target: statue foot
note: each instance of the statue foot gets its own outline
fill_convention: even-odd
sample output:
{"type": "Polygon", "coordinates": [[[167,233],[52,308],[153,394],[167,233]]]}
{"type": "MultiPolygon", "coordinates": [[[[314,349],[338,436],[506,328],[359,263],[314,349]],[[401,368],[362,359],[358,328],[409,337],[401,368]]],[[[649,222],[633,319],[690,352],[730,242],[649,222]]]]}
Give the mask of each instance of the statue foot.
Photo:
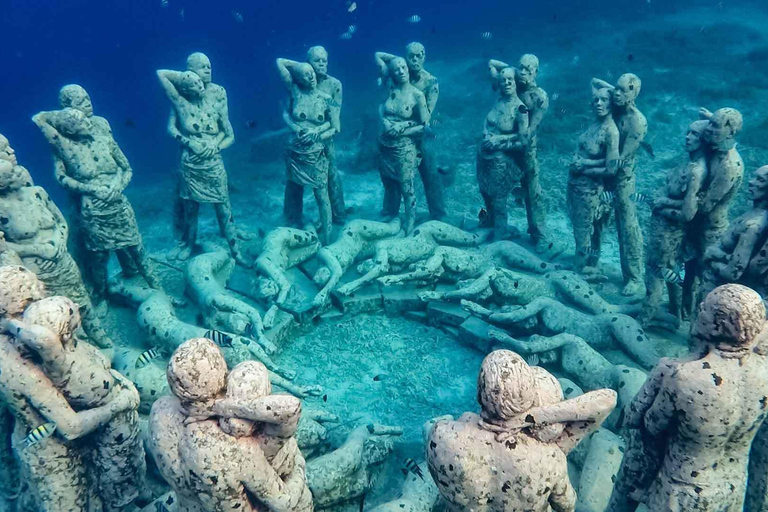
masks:
{"type": "Polygon", "coordinates": [[[477,316],[482,317],[487,317],[491,315],[491,311],[476,303],[468,300],[461,300],[460,302],[462,309],[477,316]]]}
{"type": "Polygon", "coordinates": [[[262,347],[267,354],[270,355],[274,354],[277,350],[277,346],[275,344],[265,337],[262,337],[257,340],[258,344],[262,347]]]}
{"type": "Polygon", "coordinates": [[[168,253],[168,259],[173,260],[186,261],[191,257],[192,251],[192,246],[185,244],[178,244],[175,248],[168,253]]]}
{"type": "Polygon", "coordinates": [[[645,287],[643,283],[637,280],[632,279],[627,283],[622,291],[622,295],[627,296],[635,296],[645,292],[645,287]]]}
{"type": "Polygon", "coordinates": [[[244,267],[245,268],[252,268],[253,266],[253,262],[250,262],[244,259],[239,253],[235,253],[234,255],[233,253],[233,258],[236,262],[238,264],[244,267]]]}
{"type": "Polygon", "coordinates": [[[440,292],[432,291],[425,291],[427,292],[422,292],[418,294],[419,299],[423,302],[435,301],[440,300],[441,296],[440,292]]]}
{"type": "Polygon", "coordinates": [[[109,305],[105,298],[94,303],[92,309],[94,314],[97,318],[101,319],[105,318],[109,311],[109,305]]]}

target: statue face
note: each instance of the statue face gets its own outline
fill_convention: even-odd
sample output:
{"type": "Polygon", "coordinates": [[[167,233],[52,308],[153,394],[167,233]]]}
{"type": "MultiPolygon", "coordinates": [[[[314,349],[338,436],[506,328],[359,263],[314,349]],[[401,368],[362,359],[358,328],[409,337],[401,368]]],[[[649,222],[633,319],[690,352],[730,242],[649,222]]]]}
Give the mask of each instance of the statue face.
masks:
{"type": "Polygon", "coordinates": [[[68,136],[84,136],[90,134],[92,128],[92,124],[89,118],[82,111],[72,108],[68,108],[61,111],[57,128],[63,133],[68,136]]]}
{"type": "Polygon", "coordinates": [[[202,97],[205,91],[205,86],[201,77],[193,72],[189,71],[184,73],[182,79],[179,84],[182,94],[189,97],[196,98],[202,97]]]}
{"type": "Polygon", "coordinates": [[[609,89],[605,88],[593,91],[592,102],[593,112],[599,117],[604,117],[610,114],[610,109],[612,104],[611,93],[609,89]]]}
{"type": "Polygon", "coordinates": [[[538,72],[538,68],[534,66],[530,65],[520,65],[519,70],[517,77],[521,84],[526,86],[530,85],[535,82],[538,72]]]}
{"type": "Polygon", "coordinates": [[[704,139],[713,149],[729,149],[729,144],[735,135],[733,126],[731,124],[731,119],[718,109],[710,119],[704,134],[704,139]]]}
{"type": "Polygon", "coordinates": [[[512,96],[516,93],[516,85],[515,78],[516,74],[514,69],[510,68],[504,68],[500,73],[498,78],[500,90],[503,96],[507,97],[512,96]]]}
{"type": "Polygon", "coordinates": [[[0,160],[0,190],[5,191],[12,191],[17,190],[25,186],[30,182],[29,175],[22,167],[12,164],[8,161],[4,160],[0,160]]]}
{"type": "Polygon", "coordinates": [[[212,79],[212,73],[210,60],[204,54],[193,54],[188,61],[188,70],[193,72],[200,77],[205,85],[211,83],[212,79]]]}
{"type": "Polygon", "coordinates": [[[692,123],[686,135],[685,142],[685,150],[690,153],[697,151],[701,148],[703,135],[705,130],[705,126],[700,126],[696,123],[692,123]]]}
{"type": "Polygon", "coordinates": [[[72,97],[72,101],[69,106],[78,110],[82,111],[85,115],[89,117],[93,116],[93,108],[90,96],[88,94],[85,90],[81,90],[83,92],[72,97]]]}
{"type": "Polygon", "coordinates": [[[618,81],[616,87],[613,92],[613,101],[616,106],[625,106],[635,100],[637,96],[637,89],[630,79],[624,76],[621,76],[618,81]]]}
{"type": "Polygon", "coordinates": [[[12,166],[16,166],[18,164],[14,149],[10,145],[9,140],[2,135],[0,135],[0,159],[9,162],[12,166]]]}
{"type": "Polygon", "coordinates": [[[748,185],[748,190],[752,200],[760,200],[768,197],[768,166],[763,166],[757,170],[748,185]]]}
{"type": "Polygon", "coordinates": [[[425,52],[423,47],[415,46],[409,48],[406,55],[407,61],[407,65],[410,70],[417,73],[422,71],[424,67],[425,57],[425,52]]]}
{"type": "Polygon", "coordinates": [[[308,59],[309,64],[311,65],[315,72],[316,76],[323,77],[327,76],[328,66],[328,54],[323,48],[317,48],[312,50],[308,59]]]}
{"type": "Polygon", "coordinates": [[[398,84],[403,84],[409,82],[409,77],[408,66],[404,58],[397,58],[390,61],[390,73],[394,81],[398,84]]]}
{"type": "Polygon", "coordinates": [[[317,80],[315,72],[312,66],[308,64],[304,64],[298,69],[296,74],[296,78],[300,86],[304,88],[313,89],[317,86],[317,80]]]}

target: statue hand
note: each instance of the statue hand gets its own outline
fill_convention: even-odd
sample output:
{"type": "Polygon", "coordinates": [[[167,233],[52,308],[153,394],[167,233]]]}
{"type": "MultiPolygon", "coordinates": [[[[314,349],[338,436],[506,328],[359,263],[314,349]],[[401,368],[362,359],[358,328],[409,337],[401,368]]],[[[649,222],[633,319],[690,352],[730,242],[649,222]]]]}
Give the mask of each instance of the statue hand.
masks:
{"type": "Polygon", "coordinates": [[[382,276],[377,279],[379,283],[383,285],[384,286],[389,286],[394,285],[401,284],[399,277],[400,276],[382,276]]]}
{"type": "Polygon", "coordinates": [[[708,120],[712,118],[713,117],[713,113],[707,109],[703,107],[701,107],[698,112],[701,119],[704,120],[708,120]]]}
{"type": "Polygon", "coordinates": [[[122,387],[115,398],[109,404],[112,412],[115,414],[125,411],[129,411],[138,409],[140,401],[139,393],[131,383],[130,387],[122,387]]]}
{"type": "Polygon", "coordinates": [[[352,284],[353,283],[349,283],[345,285],[339,288],[338,289],[337,291],[340,295],[347,296],[354,292],[352,284]]]}
{"type": "Polygon", "coordinates": [[[418,294],[419,299],[424,302],[440,300],[441,296],[440,292],[434,291],[425,291],[418,294]]]}
{"type": "Polygon", "coordinates": [[[94,188],[92,195],[98,199],[105,202],[109,201],[112,190],[111,188],[104,186],[98,186],[94,188]]]}
{"type": "Polygon", "coordinates": [[[486,151],[495,151],[499,149],[498,142],[494,139],[496,138],[492,136],[484,139],[481,144],[481,148],[486,151]]]}
{"type": "Polygon", "coordinates": [[[312,304],[313,308],[320,308],[324,306],[328,298],[328,290],[321,290],[314,298],[312,304]]]}
{"type": "Polygon", "coordinates": [[[274,324],[278,310],[279,310],[277,306],[273,305],[269,309],[263,318],[263,325],[264,329],[270,329],[274,324]]]}
{"type": "Polygon", "coordinates": [[[302,386],[300,389],[301,398],[308,396],[313,396],[315,397],[323,395],[323,388],[319,385],[310,385],[308,386],[302,386]]]}

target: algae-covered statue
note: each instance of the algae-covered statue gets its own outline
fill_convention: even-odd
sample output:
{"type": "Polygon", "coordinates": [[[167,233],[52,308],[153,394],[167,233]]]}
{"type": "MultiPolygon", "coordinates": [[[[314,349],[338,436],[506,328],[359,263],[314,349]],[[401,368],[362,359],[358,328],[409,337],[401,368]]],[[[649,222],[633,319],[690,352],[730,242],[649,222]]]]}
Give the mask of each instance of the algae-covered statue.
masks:
{"type": "Polygon", "coordinates": [[[742,285],[728,284],[715,289],[705,298],[691,331],[692,344],[696,349],[692,360],[662,360],[625,413],[624,426],[639,432],[628,448],[611,501],[611,511],[633,510],[641,501],[652,511],[742,511],[744,502],[750,445],[765,416],[765,398],[768,394],[768,377],[765,372],[766,358],[757,347],[764,340],[766,324],[764,303],[756,292],[742,285]]]}
{"type": "MultiPolygon", "coordinates": [[[[698,211],[700,197],[705,191],[705,181],[707,177],[707,164],[702,138],[708,122],[700,120],[690,124],[685,140],[685,149],[689,156],[688,164],[670,171],[660,197],[655,200],[652,211],[648,253],[646,263],[645,277],[646,281],[646,296],[639,319],[643,325],[649,325],[657,313],[662,297],[665,280],[662,273],[672,271],[678,268],[686,235],[697,236],[694,232],[689,233],[691,223],[698,211]]],[[[667,283],[670,313],[678,320],[682,318],[684,313],[690,312],[694,284],[695,270],[689,268],[682,286],[672,282],[667,283]]]]}
{"type": "Polygon", "coordinates": [[[482,410],[481,414],[466,413],[457,420],[438,419],[429,434],[426,455],[430,472],[448,509],[454,511],[485,508],[491,510],[555,510],[561,512],[574,512],[576,504],[576,494],[569,480],[566,456],[580,441],[598,428],[616,405],[616,393],[609,390],[590,392],[565,402],[558,381],[543,369],[529,367],[518,354],[505,350],[497,350],[488,355],[483,362],[479,376],[477,397],[482,410]]]}
{"type": "MultiPolygon", "coordinates": [[[[543,193],[539,180],[539,166],[537,154],[537,131],[543,120],[549,107],[549,99],[547,93],[538,85],[537,80],[539,69],[539,60],[535,55],[525,54],[520,59],[515,77],[516,83],[517,95],[528,110],[528,126],[529,138],[520,166],[522,170],[521,183],[526,210],[529,234],[536,245],[537,252],[541,253],[550,249],[551,242],[547,240],[546,210],[543,197],[543,193]]],[[[496,81],[498,73],[509,65],[501,61],[491,60],[489,66],[491,73],[492,81],[496,81]]]]}
{"type": "MultiPolygon", "coordinates": [[[[307,61],[312,67],[316,76],[318,90],[330,96],[332,108],[338,109],[340,114],[343,96],[343,89],[341,81],[328,74],[328,64],[329,58],[327,50],[322,46],[312,46],[307,53],[307,61]]],[[[325,141],[328,164],[328,190],[332,213],[333,223],[342,225],[346,222],[347,214],[344,196],[342,179],[337,166],[334,138],[332,137],[325,141]]]]}
{"type": "Polygon", "coordinates": [[[174,225],[177,244],[174,256],[182,260],[188,259],[194,248],[197,236],[199,208],[201,204],[213,204],[221,233],[226,240],[231,254],[238,263],[248,267],[238,243],[238,235],[230,205],[227,175],[220,152],[234,144],[235,136],[229,117],[227,94],[223,87],[211,81],[211,63],[206,55],[196,52],[187,57],[187,72],[158,70],[157,75],[164,90],[172,105],[167,131],[181,145],[177,197],[174,207],[174,225]]]}
{"type": "Polygon", "coordinates": [[[34,272],[43,283],[49,295],[65,295],[78,304],[83,320],[83,327],[91,342],[102,348],[111,346],[112,342],[102,328],[92,306],[91,300],[76,263],[67,250],[68,226],[61,212],[42,187],[34,186],[26,168],[18,165],[13,149],[6,138],[0,134],[0,223],[0,231],[4,236],[4,240],[0,241],[1,250],[15,252],[25,267],[34,272]]]}
{"type": "Polygon", "coordinates": [[[491,61],[492,78],[496,80],[496,87],[500,96],[497,102],[485,118],[482,142],[477,155],[477,176],[479,188],[484,201],[487,214],[484,224],[494,228],[494,237],[498,242],[509,236],[508,221],[508,201],[515,183],[520,181],[522,173],[520,169],[529,140],[529,122],[528,109],[517,95],[514,68],[508,67],[498,70],[493,64],[498,61],[491,61]]]}
{"type": "Polygon", "coordinates": [[[764,296],[768,291],[768,257],[765,252],[768,247],[768,166],[763,166],[755,171],[753,178],[749,181],[749,193],[753,201],[753,208],[734,220],[718,242],[708,248],[704,257],[704,267],[702,285],[702,292],[707,293],[721,285],[732,282],[737,282],[753,288],[764,296]]]}
{"type": "Polygon", "coordinates": [[[611,87],[599,80],[592,79],[592,107],[594,119],[585,132],[579,137],[578,148],[570,165],[567,193],[570,218],[573,227],[575,246],[575,270],[589,277],[599,275],[597,266],[600,256],[602,231],[606,223],[609,210],[606,204],[600,200],[606,188],[606,180],[615,175],[617,163],[619,159],[619,131],[611,114],[612,102],[611,87]]]}
{"type": "Polygon", "coordinates": [[[398,216],[401,200],[404,204],[404,218],[403,227],[407,236],[413,232],[416,219],[415,174],[422,160],[417,139],[421,138],[430,119],[430,112],[424,93],[410,83],[408,66],[405,59],[381,52],[376,52],[375,59],[381,75],[388,77],[389,90],[386,100],[379,106],[379,115],[381,123],[379,142],[380,155],[379,170],[384,189],[383,216],[390,218],[398,216]]]}
{"type": "Polygon", "coordinates": [[[330,292],[335,288],[346,271],[358,260],[372,257],[376,243],[382,240],[396,237],[401,231],[401,223],[399,218],[395,218],[388,223],[358,219],[353,220],[346,224],[335,242],[319,249],[317,255],[322,265],[314,274],[313,281],[322,288],[314,298],[313,305],[319,307],[327,302],[330,292]]]}
{"type": "Polygon", "coordinates": [[[340,107],[335,104],[330,96],[319,89],[316,75],[312,65],[279,58],[276,62],[280,76],[289,93],[290,99],[290,106],[283,116],[292,133],[291,142],[286,154],[286,181],[284,211],[286,222],[292,227],[300,227],[303,222],[303,197],[304,187],[310,187],[313,191],[319,212],[321,228],[320,237],[323,244],[330,243],[331,234],[332,210],[329,195],[329,161],[327,151],[327,143],[340,129],[340,107]]]}
{"type": "Polygon", "coordinates": [[[132,178],[132,170],[127,160],[110,134],[105,134],[102,129],[94,129],[94,124],[82,111],[70,108],[59,111],[37,113],[33,119],[51,145],[55,155],[63,162],[70,178],[81,183],[79,194],[79,224],[84,245],[88,255],[88,266],[93,277],[93,293],[98,304],[106,300],[109,255],[113,252],[124,250],[149,285],[160,290],[162,285],[156,276],[144,249],[133,209],[123,192],[132,178]]]}

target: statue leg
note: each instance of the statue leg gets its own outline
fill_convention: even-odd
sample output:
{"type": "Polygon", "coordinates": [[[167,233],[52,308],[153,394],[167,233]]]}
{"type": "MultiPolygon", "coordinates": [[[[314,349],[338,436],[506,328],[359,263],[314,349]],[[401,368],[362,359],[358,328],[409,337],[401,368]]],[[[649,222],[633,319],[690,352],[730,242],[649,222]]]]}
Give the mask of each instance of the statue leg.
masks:
{"type": "Polygon", "coordinates": [[[508,194],[499,194],[492,197],[493,209],[493,215],[494,237],[495,241],[500,241],[505,239],[508,235],[508,194]]]}
{"type": "Polygon", "coordinates": [[[231,204],[228,199],[225,203],[214,203],[214,207],[221,234],[222,234],[226,240],[232,257],[239,263],[246,266],[250,266],[243,259],[242,253],[239,247],[237,229],[231,208],[231,204]]]}
{"type": "Polygon", "coordinates": [[[575,246],[575,261],[574,270],[581,273],[585,266],[593,266],[597,264],[599,257],[599,244],[601,232],[601,224],[598,219],[598,211],[600,204],[599,195],[602,187],[589,186],[579,183],[569,183],[568,190],[568,198],[569,212],[573,229],[575,246]]]}
{"type": "Polygon", "coordinates": [[[395,217],[399,214],[401,198],[401,187],[400,183],[387,177],[381,176],[384,189],[384,197],[382,211],[382,215],[385,217],[395,217]]]}
{"type": "Polygon", "coordinates": [[[96,303],[106,302],[108,281],[108,267],[110,251],[89,251],[89,256],[91,273],[93,280],[93,296],[96,303]]]}
{"type": "Polygon", "coordinates": [[[480,227],[493,227],[494,217],[493,199],[490,195],[486,193],[481,191],[485,206],[486,216],[480,219],[480,227]]]}
{"type": "Polygon", "coordinates": [[[313,189],[313,191],[319,212],[321,227],[319,239],[322,245],[326,245],[331,243],[332,233],[331,235],[332,225],[332,207],[328,192],[328,186],[327,184],[319,188],[313,189]]]}
{"type": "Polygon", "coordinates": [[[650,369],[654,367],[658,361],[660,357],[657,353],[651,341],[645,333],[640,324],[634,319],[625,315],[616,315],[611,317],[603,316],[601,320],[609,326],[614,338],[623,351],[629,355],[645,369],[650,369]]]}
{"type": "Polygon", "coordinates": [[[14,417],[3,403],[0,406],[0,510],[14,510],[12,504],[19,494],[21,484],[18,473],[17,463],[13,453],[12,442],[12,436],[14,425],[14,417]]]}
{"type": "Polygon", "coordinates": [[[416,218],[416,202],[414,182],[413,178],[401,181],[400,184],[400,188],[404,204],[404,221],[403,225],[406,235],[410,235],[414,231],[416,218]]]}
{"type": "Polygon", "coordinates": [[[115,252],[124,277],[128,278],[133,277],[139,274],[139,270],[136,266],[133,259],[124,249],[120,249],[115,252]]]}
{"type": "Polygon", "coordinates": [[[635,295],[641,291],[643,283],[643,239],[637,215],[636,203],[629,198],[635,191],[635,179],[633,169],[626,169],[616,178],[615,197],[615,212],[620,252],[621,265],[625,283],[624,295],[635,295]]]}
{"type": "Polygon", "coordinates": [[[521,169],[523,170],[522,186],[523,188],[528,227],[528,232],[533,241],[537,243],[545,239],[546,221],[546,210],[543,201],[543,192],[540,184],[539,175],[539,166],[537,158],[537,147],[533,145],[527,148],[523,157],[521,169]]]}
{"type": "Polygon", "coordinates": [[[437,170],[434,151],[431,145],[423,137],[417,142],[419,151],[421,155],[421,160],[418,169],[423,184],[430,217],[435,220],[442,220],[446,215],[443,186],[442,179],[437,170]]]}
{"type": "Polygon", "coordinates": [[[330,140],[326,147],[326,152],[328,159],[329,167],[328,186],[328,190],[332,211],[333,223],[340,224],[344,224],[347,217],[342,180],[336,164],[336,154],[334,141],[330,140]]]}
{"type": "MultiPolygon", "coordinates": [[[[649,245],[649,251],[646,263],[645,281],[646,285],[646,295],[639,319],[642,325],[647,326],[656,315],[663,298],[664,282],[660,272],[666,268],[676,270],[678,257],[682,243],[683,235],[682,228],[678,225],[674,225],[664,219],[654,215],[651,220],[651,225],[649,245]]],[[[670,304],[673,304],[679,295],[672,292],[673,286],[669,286],[670,292],[670,304]]]]}
{"type": "Polygon", "coordinates": [[[302,228],[303,206],[303,186],[289,180],[286,183],[284,197],[284,208],[283,212],[286,223],[289,227],[302,228]]]}
{"type": "Polygon", "coordinates": [[[749,457],[748,483],[745,512],[759,512],[768,510],[768,423],[763,423],[756,435],[752,444],[749,457]]]}

